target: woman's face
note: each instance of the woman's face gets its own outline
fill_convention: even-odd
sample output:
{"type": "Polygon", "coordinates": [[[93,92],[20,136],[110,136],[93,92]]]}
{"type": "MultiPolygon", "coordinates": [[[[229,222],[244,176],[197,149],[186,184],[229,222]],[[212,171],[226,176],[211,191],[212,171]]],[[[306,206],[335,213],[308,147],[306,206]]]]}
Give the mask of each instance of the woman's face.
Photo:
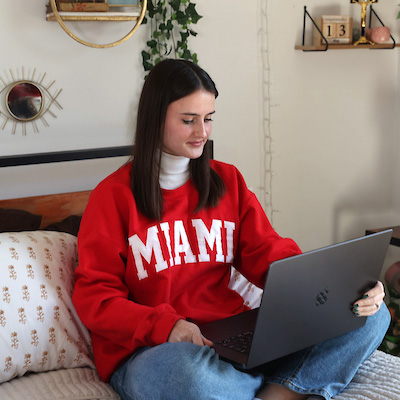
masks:
{"type": "Polygon", "coordinates": [[[215,98],[214,94],[203,90],[199,90],[170,104],[168,107],[165,120],[165,124],[163,136],[163,151],[171,155],[182,156],[192,159],[198,158],[202,155],[204,147],[211,133],[212,127],[212,115],[215,111],[215,98]]]}

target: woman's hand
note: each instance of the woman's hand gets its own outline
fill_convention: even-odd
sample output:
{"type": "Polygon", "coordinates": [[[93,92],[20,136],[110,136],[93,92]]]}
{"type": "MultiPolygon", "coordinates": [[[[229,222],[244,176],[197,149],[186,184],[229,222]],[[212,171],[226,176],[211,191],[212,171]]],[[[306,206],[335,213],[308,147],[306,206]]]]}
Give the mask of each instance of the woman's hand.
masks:
{"type": "Polygon", "coordinates": [[[182,341],[193,343],[202,346],[207,345],[211,347],[213,344],[213,342],[204,337],[201,333],[199,327],[195,324],[182,319],[176,322],[170,333],[168,338],[168,342],[174,342],[172,343],[180,342],[184,342],[182,341]]]}
{"type": "Polygon", "coordinates": [[[383,303],[383,300],[385,296],[384,287],[382,282],[378,281],[374,288],[370,290],[364,294],[363,298],[357,301],[353,305],[353,313],[358,316],[370,316],[376,313],[380,308],[383,303]]]}

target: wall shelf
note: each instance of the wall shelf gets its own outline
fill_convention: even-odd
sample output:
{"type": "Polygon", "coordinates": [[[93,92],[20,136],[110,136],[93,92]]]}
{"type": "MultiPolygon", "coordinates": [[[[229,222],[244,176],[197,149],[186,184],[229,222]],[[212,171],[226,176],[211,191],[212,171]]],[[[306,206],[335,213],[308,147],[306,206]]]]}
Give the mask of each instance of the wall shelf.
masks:
{"type": "Polygon", "coordinates": [[[123,10],[119,11],[115,10],[113,12],[107,11],[97,11],[98,9],[94,12],[86,11],[70,11],[58,10],[56,0],[50,0],[47,7],[46,18],[47,21],[57,21],[63,30],[72,38],[76,41],[84,45],[95,48],[109,48],[121,44],[133,35],[137,30],[141,24],[144,18],[147,6],[147,0],[138,1],[138,6],[130,7],[132,9],[128,11],[123,10]],[[71,32],[65,23],[67,21],[95,21],[99,22],[110,21],[114,21],[118,22],[125,21],[135,21],[133,28],[124,36],[120,39],[110,43],[102,44],[97,44],[86,41],[71,32]]]}
{"type": "MultiPolygon", "coordinates": [[[[129,12],[59,12],[60,17],[64,21],[128,21],[137,20],[140,16],[140,9],[139,11],[129,12]]],[[[46,14],[46,21],[57,21],[54,11],[46,14]]]]}
{"type": "Polygon", "coordinates": [[[310,51],[314,51],[337,50],[343,50],[347,49],[351,50],[368,49],[392,49],[395,47],[400,47],[399,44],[394,45],[390,43],[386,44],[364,45],[355,46],[352,44],[328,44],[327,47],[323,45],[318,46],[312,45],[305,46],[301,45],[296,45],[294,50],[310,51]]]}
{"type": "MultiPolygon", "coordinates": [[[[306,6],[304,6],[303,26],[303,30],[302,45],[296,45],[294,50],[301,50],[305,52],[311,52],[333,50],[343,50],[348,49],[348,50],[371,49],[375,50],[384,49],[393,49],[396,47],[400,47],[395,41],[391,34],[390,37],[393,43],[375,44],[368,44],[362,43],[357,45],[351,44],[337,44],[329,43],[321,31],[321,30],[308,11],[306,6]],[[318,45],[305,45],[305,41],[306,25],[307,18],[310,20],[314,27],[314,34],[319,34],[323,43],[324,44],[318,45]]],[[[370,10],[369,23],[369,27],[371,27],[372,17],[374,15],[381,25],[385,26],[371,5],[370,10]]]]}

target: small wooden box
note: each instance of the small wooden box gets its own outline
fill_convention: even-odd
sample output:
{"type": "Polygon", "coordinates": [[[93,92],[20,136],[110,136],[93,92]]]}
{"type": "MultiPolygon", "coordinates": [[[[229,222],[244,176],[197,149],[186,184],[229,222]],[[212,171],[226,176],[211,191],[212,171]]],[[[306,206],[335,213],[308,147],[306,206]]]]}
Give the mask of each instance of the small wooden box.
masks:
{"type": "Polygon", "coordinates": [[[57,4],[57,7],[58,11],[77,12],[105,12],[109,11],[109,7],[107,3],[84,2],[80,2],[70,3],[62,2],[57,4]]]}
{"type": "Polygon", "coordinates": [[[58,0],[56,2],[58,11],[63,11],[86,12],[93,12],[108,11],[109,9],[108,4],[104,1],[98,2],[100,1],[87,1],[85,2],[81,1],[77,1],[71,2],[73,1],[58,0]]]}
{"type": "MultiPolygon", "coordinates": [[[[327,16],[322,16],[319,21],[318,26],[323,34],[327,40],[329,44],[352,44],[353,28],[353,19],[348,16],[332,15],[327,16]]],[[[314,27],[314,45],[319,46],[325,43],[318,30],[314,27]]]]}

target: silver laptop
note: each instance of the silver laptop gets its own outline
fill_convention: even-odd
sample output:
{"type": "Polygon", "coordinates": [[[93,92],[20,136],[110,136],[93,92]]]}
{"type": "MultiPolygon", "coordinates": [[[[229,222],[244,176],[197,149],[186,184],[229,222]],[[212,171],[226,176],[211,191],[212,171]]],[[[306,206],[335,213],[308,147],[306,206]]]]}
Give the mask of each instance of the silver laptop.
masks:
{"type": "Polygon", "coordinates": [[[214,348],[222,358],[231,362],[237,367],[243,369],[251,369],[289,354],[358,328],[365,324],[367,317],[356,317],[352,311],[352,304],[362,297],[364,293],[375,285],[379,277],[392,235],[391,229],[358,238],[274,262],[269,268],[260,307],[237,315],[200,326],[203,335],[214,342],[214,348]]]}

